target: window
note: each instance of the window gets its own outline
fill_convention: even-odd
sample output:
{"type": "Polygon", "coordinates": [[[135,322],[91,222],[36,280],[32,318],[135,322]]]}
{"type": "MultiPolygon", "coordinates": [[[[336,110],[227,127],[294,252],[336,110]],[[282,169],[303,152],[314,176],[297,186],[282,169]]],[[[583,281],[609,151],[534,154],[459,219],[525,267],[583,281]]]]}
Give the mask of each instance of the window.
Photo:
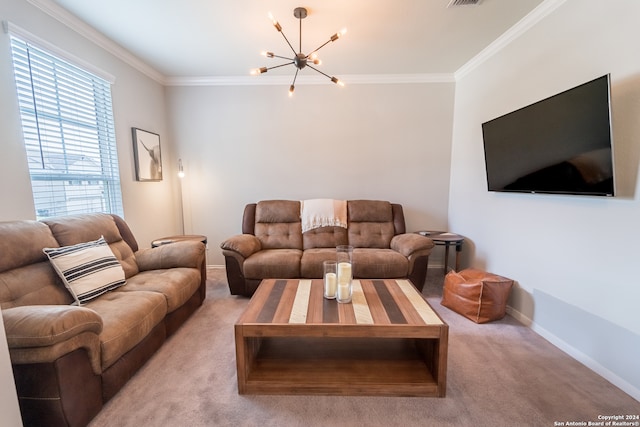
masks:
{"type": "Polygon", "coordinates": [[[12,55],[23,132],[37,218],[42,219],[49,217],[81,213],[102,212],[123,215],[122,200],[113,119],[110,82],[101,78],[12,35],[11,39],[12,55]]]}

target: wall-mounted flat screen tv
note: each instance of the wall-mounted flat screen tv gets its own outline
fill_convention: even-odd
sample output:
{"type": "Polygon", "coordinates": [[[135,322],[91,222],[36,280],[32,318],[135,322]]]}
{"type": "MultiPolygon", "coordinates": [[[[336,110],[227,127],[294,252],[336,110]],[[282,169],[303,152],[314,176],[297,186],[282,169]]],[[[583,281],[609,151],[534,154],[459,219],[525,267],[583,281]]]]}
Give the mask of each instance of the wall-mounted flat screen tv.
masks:
{"type": "Polygon", "coordinates": [[[610,97],[610,76],[606,75],[555,95],[482,124],[488,191],[515,192],[607,196],[614,196],[614,178],[610,97]]]}

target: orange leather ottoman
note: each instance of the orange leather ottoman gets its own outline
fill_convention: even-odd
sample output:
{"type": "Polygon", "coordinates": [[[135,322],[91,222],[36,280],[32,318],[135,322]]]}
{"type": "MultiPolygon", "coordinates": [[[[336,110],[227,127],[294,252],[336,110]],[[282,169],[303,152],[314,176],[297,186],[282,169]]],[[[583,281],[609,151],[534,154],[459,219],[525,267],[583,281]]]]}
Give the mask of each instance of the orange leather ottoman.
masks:
{"type": "Polygon", "coordinates": [[[503,318],[506,313],[506,305],[513,283],[512,279],[475,269],[466,269],[460,272],[450,271],[445,277],[441,304],[477,323],[484,323],[503,318]]]}

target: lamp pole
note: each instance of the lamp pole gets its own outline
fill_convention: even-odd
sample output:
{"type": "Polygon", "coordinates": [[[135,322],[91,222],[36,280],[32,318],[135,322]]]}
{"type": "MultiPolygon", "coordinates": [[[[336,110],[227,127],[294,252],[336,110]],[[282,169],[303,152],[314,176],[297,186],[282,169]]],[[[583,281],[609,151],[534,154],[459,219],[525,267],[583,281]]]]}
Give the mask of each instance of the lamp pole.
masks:
{"type": "Polygon", "coordinates": [[[183,189],[183,182],[185,175],[181,158],[178,158],[178,166],[179,188],[180,215],[181,232],[184,236],[185,232],[185,223],[184,212],[183,189]]]}

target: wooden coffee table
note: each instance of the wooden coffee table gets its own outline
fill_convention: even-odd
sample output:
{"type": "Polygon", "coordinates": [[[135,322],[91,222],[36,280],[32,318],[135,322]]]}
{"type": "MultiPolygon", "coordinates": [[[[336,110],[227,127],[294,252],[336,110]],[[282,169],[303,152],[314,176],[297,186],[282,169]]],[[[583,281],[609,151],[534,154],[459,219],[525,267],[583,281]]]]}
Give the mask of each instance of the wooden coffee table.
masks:
{"type": "Polygon", "coordinates": [[[238,390],[239,394],[298,394],[343,395],[422,396],[444,397],[446,389],[448,327],[429,305],[416,288],[408,280],[354,280],[353,303],[343,304],[323,298],[323,280],[292,279],[288,280],[267,279],[262,282],[235,326],[235,332],[238,390]]]}

